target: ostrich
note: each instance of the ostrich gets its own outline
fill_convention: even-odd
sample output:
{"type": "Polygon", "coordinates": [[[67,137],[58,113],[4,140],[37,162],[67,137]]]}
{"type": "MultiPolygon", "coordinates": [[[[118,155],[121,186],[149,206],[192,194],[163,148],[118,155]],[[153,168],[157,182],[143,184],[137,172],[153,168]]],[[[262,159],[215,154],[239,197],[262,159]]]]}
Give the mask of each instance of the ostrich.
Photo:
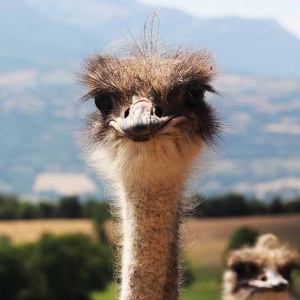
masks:
{"type": "Polygon", "coordinates": [[[145,34],[141,40],[130,42],[118,52],[108,51],[92,57],[86,60],[79,78],[88,91],[83,100],[94,99],[96,110],[88,116],[86,124],[86,158],[98,174],[110,182],[121,222],[121,286],[120,299],[125,300],[141,299],[146,300],[175,300],[179,298],[179,228],[183,207],[181,200],[191,173],[195,168],[196,161],[205,146],[214,144],[221,128],[217,113],[205,96],[206,92],[216,93],[211,83],[216,71],[211,57],[207,52],[183,48],[175,49],[165,46],[150,34],[145,34]]]}
{"type": "Polygon", "coordinates": [[[291,272],[296,266],[299,259],[299,253],[295,250],[285,245],[280,244],[276,236],[270,234],[266,234],[259,237],[254,247],[246,247],[230,252],[227,261],[227,269],[224,274],[223,281],[223,300],[285,300],[292,299],[291,295],[292,287],[291,272]]]}

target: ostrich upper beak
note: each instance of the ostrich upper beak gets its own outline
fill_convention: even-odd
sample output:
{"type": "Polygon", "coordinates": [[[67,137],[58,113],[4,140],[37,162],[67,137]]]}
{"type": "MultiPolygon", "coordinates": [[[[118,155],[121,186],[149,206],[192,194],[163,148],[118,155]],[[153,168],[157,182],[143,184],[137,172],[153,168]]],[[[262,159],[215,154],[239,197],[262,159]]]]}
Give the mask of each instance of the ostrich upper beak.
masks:
{"type": "Polygon", "coordinates": [[[265,271],[261,278],[253,280],[249,280],[248,285],[255,288],[259,289],[263,289],[276,291],[278,292],[287,290],[290,286],[289,282],[280,275],[277,271],[273,270],[265,270],[265,271]]]}
{"type": "Polygon", "coordinates": [[[131,104],[130,108],[126,110],[123,117],[116,118],[109,121],[109,125],[113,127],[118,133],[129,138],[134,141],[139,142],[147,141],[151,139],[160,129],[164,128],[168,125],[173,126],[177,124],[183,120],[183,118],[186,119],[186,117],[181,115],[175,114],[167,116],[164,116],[164,113],[162,109],[154,105],[149,99],[145,98],[138,98],[131,104]]]}

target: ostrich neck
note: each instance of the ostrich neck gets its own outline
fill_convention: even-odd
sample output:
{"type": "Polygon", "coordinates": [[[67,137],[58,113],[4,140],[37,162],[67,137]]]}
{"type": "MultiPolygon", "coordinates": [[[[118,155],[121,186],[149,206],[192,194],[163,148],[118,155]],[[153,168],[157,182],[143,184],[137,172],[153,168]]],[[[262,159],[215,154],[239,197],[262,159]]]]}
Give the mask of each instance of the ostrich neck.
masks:
{"type": "Polygon", "coordinates": [[[174,300],[178,299],[178,286],[179,282],[178,259],[178,251],[180,208],[180,202],[182,186],[178,185],[162,183],[154,183],[146,185],[142,183],[135,182],[135,184],[129,185],[124,185],[124,190],[122,202],[123,236],[122,275],[121,300],[133,300],[137,299],[150,300],[174,300]]]}

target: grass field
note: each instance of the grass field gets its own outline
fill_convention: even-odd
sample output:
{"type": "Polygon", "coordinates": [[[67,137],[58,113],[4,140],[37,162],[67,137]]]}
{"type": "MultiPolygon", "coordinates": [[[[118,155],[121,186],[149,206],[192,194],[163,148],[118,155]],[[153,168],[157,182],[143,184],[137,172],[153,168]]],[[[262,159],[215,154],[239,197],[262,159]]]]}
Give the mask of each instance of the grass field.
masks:
{"type": "MultiPolygon", "coordinates": [[[[184,252],[192,267],[194,276],[194,280],[192,284],[182,291],[182,300],[198,300],[201,294],[201,299],[210,300],[215,300],[220,299],[220,295],[222,268],[222,258],[229,239],[233,232],[242,226],[247,226],[255,229],[262,233],[266,233],[270,232],[276,234],[282,240],[298,248],[300,245],[300,215],[287,215],[289,216],[236,218],[189,220],[185,221],[182,230],[183,244],[184,252]]],[[[38,220],[34,221],[22,221],[0,222],[0,235],[9,235],[14,243],[23,243],[35,241],[44,233],[63,234],[68,233],[79,232],[95,236],[93,224],[92,220],[38,220]]],[[[101,293],[97,292],[92,294],[92,300],[105,300],[116,299],[117,289],[116,285],[111,284],[106,291],[101,293]]],[[[300,273],[299,270],[295,277],[295,285],[300,290],[300,273]]],[[[112,228],[108,224],[107,228],[112,228]]],[[[296,299],[300,299],[299,295],[296,299]]]]}
{"type": "MultiPolygon", "coordinates": [[[[184,289],[181,294],[181,300],[221,300],[221,287],[222,267],[202,267],[198,266],[193,268],[193,271],[195,278],[192,284],[184,289]]],[[[112,284],[103,292],[96,292],[92,294],[92,300],[113,300],[117,299],[117,295],[118,291],[117,286],[112,284]]],[[[298,293],[295,295],[294,300],[300,300],[300,271],[294,272],[294,284],[298,293]]]]}
{"type": "MultiPolygon", "coordinates": [[[[199,300],[199,298],[206,300],[220,300],[220,296],[221,288],[220,290],[221,282],[221,268],[207,268],[209,267],[202,268],[196,267],[193,271],[195,278],[194,282],[188,287],[183,289],[181,293],[181,300],[199,300]],[[205,278],[205,280],[202,279],[205,278]]],[[[118,290],[117,286],[112,284],[108,288],[105,292],[96,292],[92,294],[92,300],[112,300],[117,299],[117,294],[118,290]]]]}

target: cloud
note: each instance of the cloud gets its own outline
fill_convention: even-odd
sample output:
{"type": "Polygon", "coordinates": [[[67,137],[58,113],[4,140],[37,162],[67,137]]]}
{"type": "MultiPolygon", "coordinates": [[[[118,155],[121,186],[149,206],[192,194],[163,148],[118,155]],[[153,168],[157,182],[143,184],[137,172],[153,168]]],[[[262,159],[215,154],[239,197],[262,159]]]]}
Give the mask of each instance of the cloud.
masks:
{"type": "Polygon", "coordinates": [[[240,111],[240,112],[233,114],[231,123],[234,124],[240,130],[245,130],[250,123],[251,123],[252,119],[251,115],[249,113],[240,111]]]}
{"type": "Polygon", "coordinates": [[[251,192],[255,193],[259,198],[265,198],[268,193],[282,194],[283,192],[281,191],[290,191],[292,194],[292,191],[300,191],[300,179],[295,177],[289,177],[291,178],[286,178],[278,179],[271,181],[261,182],[252,184],[244,183],[238,184],[238,185],[235,190],[240,193],[244,193],[251,192]]]}
{"type": "Polygon", "coordinates": [[[38,74],[37,70],[33,69],[27,69],[29,70],[24,70],[12,72],[4,73],[0,74],[0,86],[7,86],[11,85],[13,86],[19,84],[17,85],[24,84],[30,84],[37,78],[38,74]]]}
{"type": "Polygon", "coordinates": [[[280,25],[293,34],[297,37],[300,38],[300,14],[297,14],[293,15],[287,15],[279,18],[278,21],[280,24],[280,25]]]}
{"type": "Polygon", "coordinates": [[[281,123],[269,123],[264,126],[264,130],[265,132],[269,132],[281,134],[300,135],[300,124],[281,123]]]}
{"type": "Polygon", "coordinates": [[[86,174],[80,173],[40,173],[35,179],[33,190],[35,192],[46,192],[53,191],[61,195],[65,195],[69,196],[76,195],[84,193],[96,193],[97,189],[94,183],[86,174]]]}

